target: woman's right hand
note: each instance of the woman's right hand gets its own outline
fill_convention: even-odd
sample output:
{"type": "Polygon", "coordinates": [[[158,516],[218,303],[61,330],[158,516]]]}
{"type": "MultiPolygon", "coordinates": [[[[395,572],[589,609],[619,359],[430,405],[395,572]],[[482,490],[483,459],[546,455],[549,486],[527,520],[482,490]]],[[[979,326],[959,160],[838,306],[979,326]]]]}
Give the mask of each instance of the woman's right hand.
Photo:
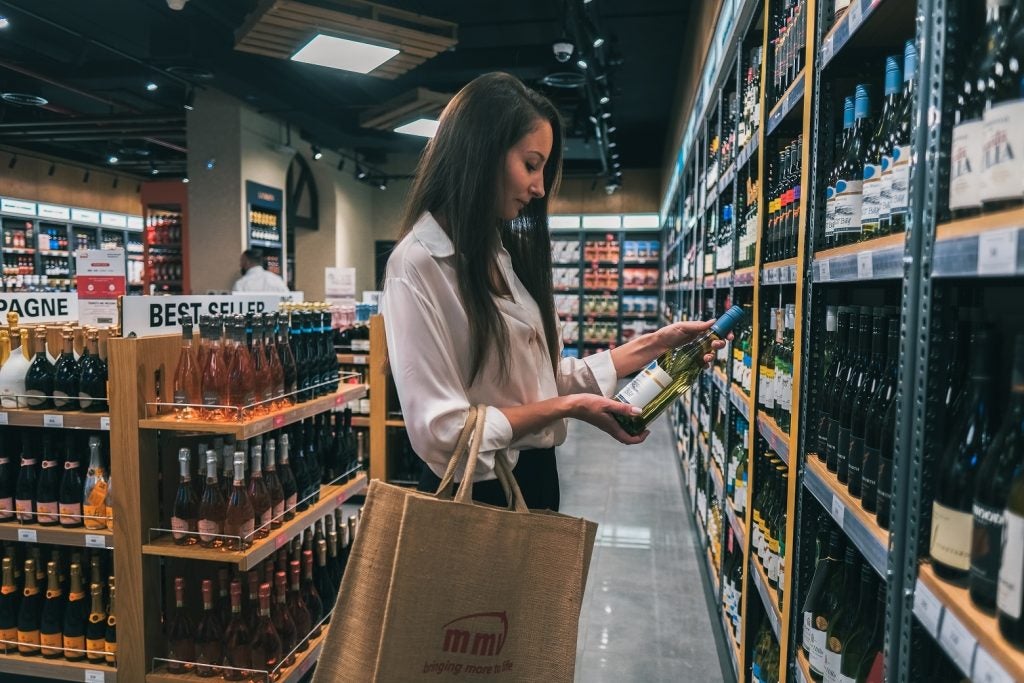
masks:
{"type": "Polygon", "coordinates": [[[625,403],[594,394],[576,394],[566,397],[569,401],[568,417],[583,421],[597,427],[625,445],[636,445],[642,443],[647,437],[650,432],[646,430],[638,436],[632,436],[624,430],[614,416],[619,415],[627,417],[635,417],[641,413],[640,409],[625,403]]]}

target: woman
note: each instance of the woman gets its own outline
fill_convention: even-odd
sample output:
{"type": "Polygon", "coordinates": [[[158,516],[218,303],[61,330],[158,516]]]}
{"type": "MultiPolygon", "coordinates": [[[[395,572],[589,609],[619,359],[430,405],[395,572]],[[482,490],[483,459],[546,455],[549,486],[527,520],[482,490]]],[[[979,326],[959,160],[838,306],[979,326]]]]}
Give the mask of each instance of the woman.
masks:
{"type": "Polygon", "coordinates": [[[529,508],[559,510],[559,489],[554,450],[566,437],[566,417],[587,421],[626,445],[642,444],[648,433],[630,437],[613,416],[639,414],[640,410],[611,399],[618,379],[636,372],[667,349],[683,344],[712,323],[678,323],[586,359],[561,358],[561,339],[552,297],[551,253],[546,197],[557,188],[561,170],[562,132],[558,112],[550,102],[508,74],[494,73],[476,78],[454,97],[442,114],[437,132],[423,153],[410,191],[400,240],[388,262],[382,302],[390,363],[411,445],[425,463],[419,490],[436,491],[471,404],[488,406],[474,486],[474,500],[505,506],[505,497],[493,471],[495,452],[505,449],[529,508]]]}

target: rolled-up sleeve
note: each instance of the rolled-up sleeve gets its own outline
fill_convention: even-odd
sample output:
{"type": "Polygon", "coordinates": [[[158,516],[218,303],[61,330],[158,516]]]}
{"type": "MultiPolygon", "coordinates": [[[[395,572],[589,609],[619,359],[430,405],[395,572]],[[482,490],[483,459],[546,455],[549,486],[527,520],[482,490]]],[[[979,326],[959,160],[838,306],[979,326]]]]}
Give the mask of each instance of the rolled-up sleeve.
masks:
{"type": "Polygon", "coordinates": [[[560,359],[557,381],[559,395],[586,393],[600,394],[606,397],[611,397],[615,392],[617,385],[618,378],[610,352],[606,351],[589,356],[584,359],[565,357],[560,359]]]}
{"type": "MultiPolygon", "coordinates": [[[[449,332],[440,314],[414,281],[399,277],[388,277],[380,302],[385,325],[390,368],[402,407],[406,431],[413,449],[439,477],[443,475],[471,406],[466,390],[460,380],[449,332]]],[[[474,481],[494,479],[494,456],[497,451],[508,448],[513,438],[512,428],[504,413],[494,407],[488,408],[474,481]]],[[[456,479],[462,480],[464,466],[456,472],[456,479]]]]}

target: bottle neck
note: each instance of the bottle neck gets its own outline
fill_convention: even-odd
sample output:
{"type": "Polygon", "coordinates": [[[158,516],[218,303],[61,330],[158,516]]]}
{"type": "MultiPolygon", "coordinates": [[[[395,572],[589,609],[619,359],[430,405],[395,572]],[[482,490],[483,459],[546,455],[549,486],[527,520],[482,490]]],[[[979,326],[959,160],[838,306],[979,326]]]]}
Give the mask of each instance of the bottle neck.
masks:
{"type": "Polygon", "coordinates": [[[244,464],[240,462],[236,462],[234,465],[234,476],[233,483],[235,487],[242,487],[244,483],[244,464]]]}

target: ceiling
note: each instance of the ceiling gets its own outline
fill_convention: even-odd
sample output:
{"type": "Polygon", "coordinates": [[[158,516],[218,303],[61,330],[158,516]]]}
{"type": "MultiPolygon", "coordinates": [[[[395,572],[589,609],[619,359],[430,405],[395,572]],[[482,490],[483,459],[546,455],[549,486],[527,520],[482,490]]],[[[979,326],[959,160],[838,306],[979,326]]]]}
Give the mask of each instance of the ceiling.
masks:
{"type": "MultiPolygon", "coordinates": [[[[380,4],[458,23],[458,45],[391,81],[233,50],[235,32],[257,5],[257,0],[192,0],[180,11],[171,10],[165,0],[20,0],[0,2],[0,11],[11,23],[0,32],[0,92],[36,94],[49,102],[41,107],[0,101],[0,143],[88,164],[105,164],[115,155],[119,171],[141,175],[185,173],[185,107],[190,89],[215,88],[238,97],[261,112],[289,121],[300,137],[323,148],[354,151],[378,164],[390,153],[417,153],[423,139],[359,127],[359,114],[416,87],[452,94],[478,74],[496,70],[509,71],[553,98],[562,110],[567,126],[566,172],[570,175],[603,175],[588,116],[592,110],[579,89],[554,89],[540,84],[540,78],[555,72],[579,72],[575,57],[566,65],[556,61],[551,45],[562,36],[566,6],[558,0],[383,0],[380,4]]],[[[624,168],[658,167],[662,160],[691,2],[677,0],[597,0],[583,7],[582,0],[565,0],[590,17],[606,40],[601,52],[611,91],[610,119],[624,168]]],[[[328,7],[332,0],[303,0],[328,7]]]]}

